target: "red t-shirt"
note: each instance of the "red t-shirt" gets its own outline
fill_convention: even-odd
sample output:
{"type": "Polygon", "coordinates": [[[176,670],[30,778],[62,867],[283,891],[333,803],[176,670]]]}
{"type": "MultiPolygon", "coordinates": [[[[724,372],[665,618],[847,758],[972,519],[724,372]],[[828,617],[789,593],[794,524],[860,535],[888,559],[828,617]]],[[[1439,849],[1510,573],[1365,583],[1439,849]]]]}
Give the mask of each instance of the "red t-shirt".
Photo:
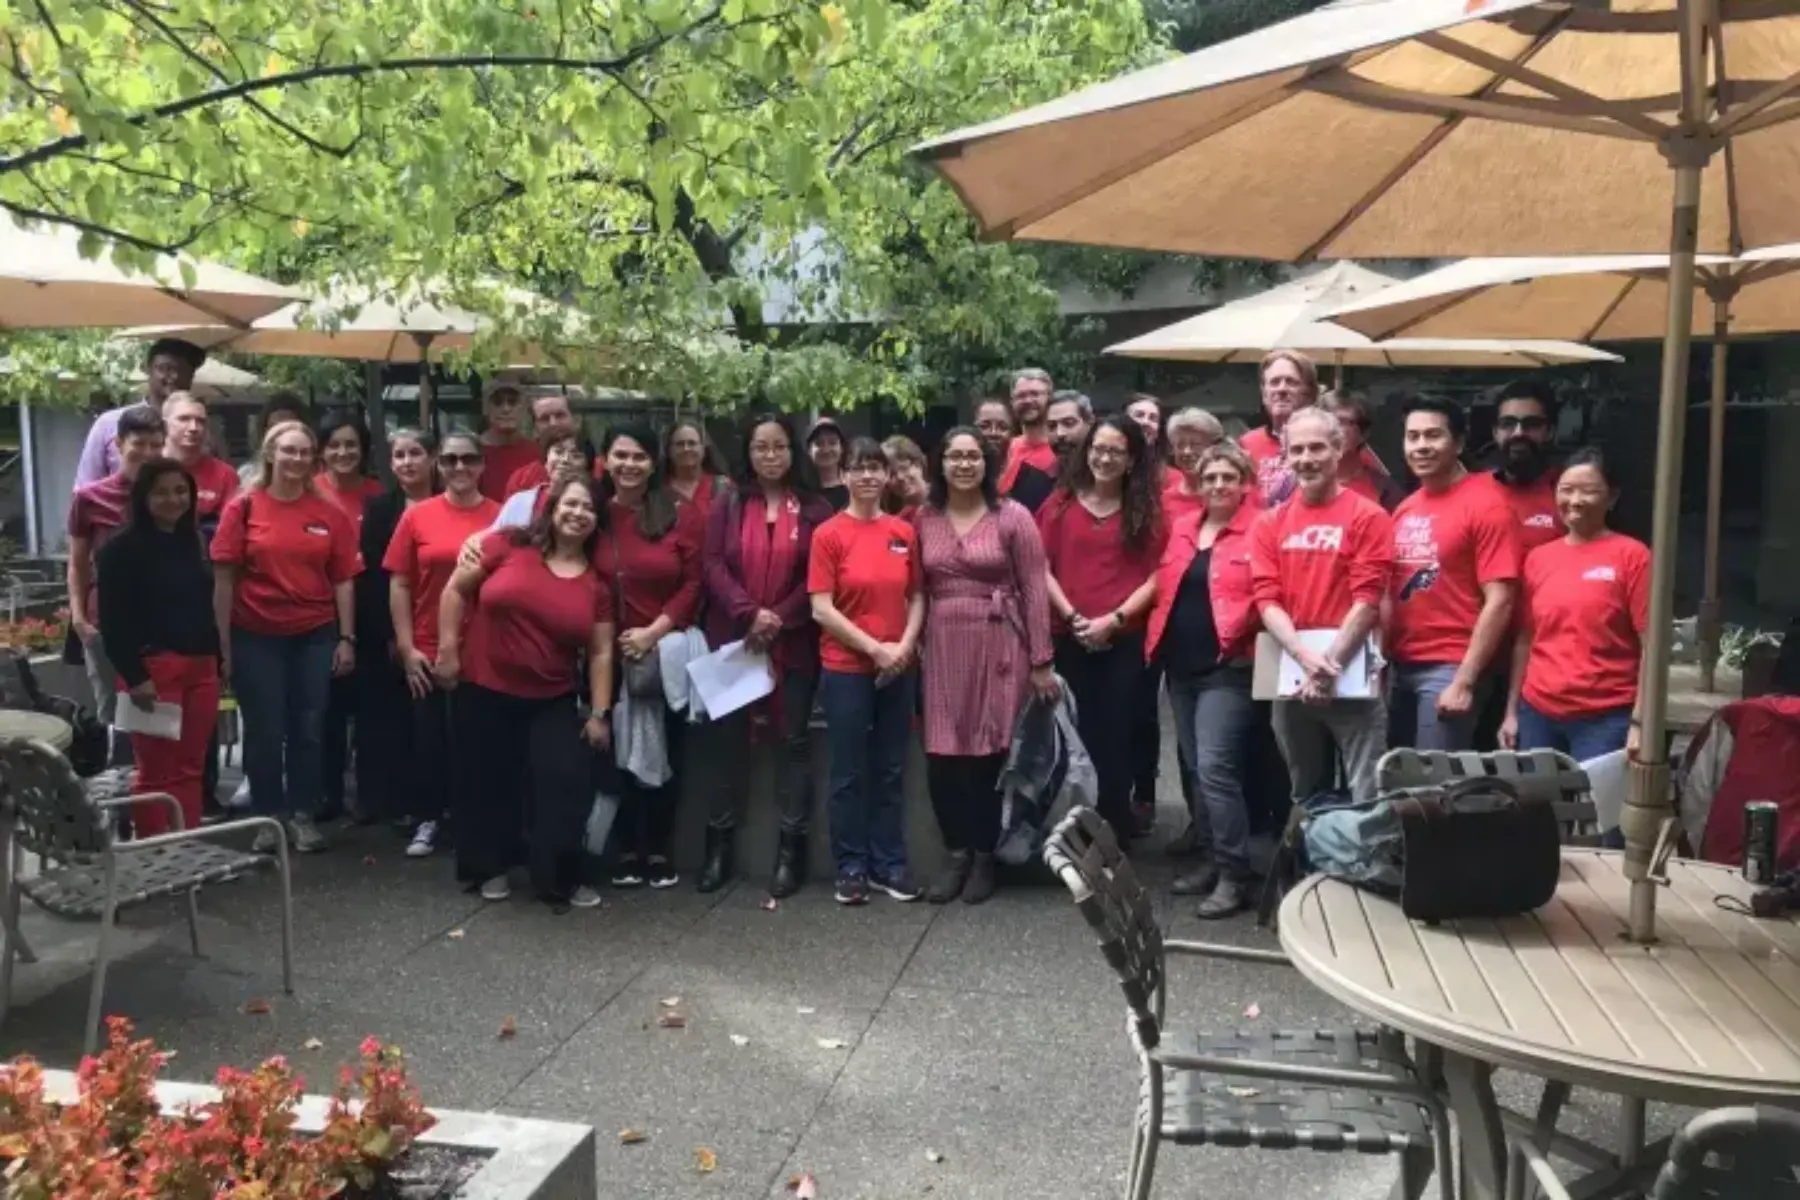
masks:
{"type": "Polygon", "coordinates": [[[1562,537],[1564,530],[1555,502],[1556,480],[1553,472],[1526,486],[1512,486],[1495,477],[1495,482],[1504,493],[1513,513],[1521,546],[1526,553],[1562,537]]]}
{"type": "MultiPolygon", "coordinates": [[[[1098,519],[1071,494],[1060,490],[1041,507],[1037,520],[1048,567],[1078,614],[1093,619],[1106,617],[1119,607],[1154,574],[1168,539],[1166,522],[1151,530],[1140,549],[1129,551],[1124,540],[1122,511],[1098,519]]],[[[1132,627],[1141,627],[1145,620],[1141,616],[1132,627]]]]}
{"type": "MultiPolygon", "coordinates": [[[[837,611],[859,629],[883,644],[897,642],[904,636],[910,600],[921,586],[922,577],[916,532],[910,523],[887,513],[865,521],[845,511],[832,517],[814,532],[808,565],[807,589],[809,594],[829,594],[837,611]]],[[[823,668],[846,674],[875,674],[873,661],[825,632],[821,633],[820,660],[823,668]]]]}
{"type": "Polygon", "coordinates": [[[340,488],[334,477],[327,473],[320,473],[315,479],[315,486],[320,494],[336,502],[351,519],[356,530],[360,533],[367,500],[382,493],[383,487],[379,480],[368,477],[356,477],[348,488],[340,488]]]}
{"type": "Polygon", "coordinates": [[[1575,546],[1560,538],[1527,554],[1523,574],[1523,610],[1532,641],[1521,695],[1535,710],[1553,719],[1571,719],[1627,707],[1635,703],[1644,629],[1647,624],[1651,552],[1642,542],[1610,531],[1594,541],[1575,546]]]}
{"type": "Polygon", "coordinates": [[[574,692],[578,687],[577,657],[589,646],[594,625],[613,621],[610,590],[599,574],[591,568],[570,579],[554,574],[535,547],[514,545],[506,532],[495,532],[482,541],[483,568],[487,573],[470,619],[463,673],[473,684],[511,696],[545,700],[574,692]]]}
{"type": "Polygon", "coordinates": [[[1323,505],[1310,505],[1301,492],[1260,518],[1252,531],[1252,567],[1257,608],[1273,604],[1283,607],[1297,630],[1339,628],[1354,601],[1379,605],[1392,572],[1394,547],[1392,519],[1380,506],[1342,488],[1323,505]]]}
{"type": "Polygon", "coordinates": [[[508,483],[514,474],[531,465],[541,466],[541,450],[536,440],[521,437],[506,443],[482,441],[483,466],[478,489],[490,499],[501,503],[514,491],[523,489],[508,489],[508,483]]]}
{"type": "Polygon", "coordinates": [[[502,500],[520,492],[547,485],[551,479],[541,457],[532,462],[515,470],[506,480],[504,486],[504,495],[492,498],[502,500]]]}
{"type": "Polygon", "coordinates": [[[1239,446],[1251,460],[1255,474],[1256,492],[1265,499],[1271,496],[1286,475],[1285,451],[1279,438],[1271,434],[1265,426],[1247,431],[1239,440],[1239,446]]]}
{"type": "Polygon", "coordinates": [[[694,505],[678,504],[676,524],[658,540],[648,540],[638,530],[638,512],[615,500],[610,507],[608,531],[599,535],[594,564],[609,588],[617,586],[622,590],[620,621],[621,630],[643,628],[665,613],[677,629],[685,629],[694,622],[702,589],[700,555],[704,540],[704,526],[694,505]]]}
{"type": "Polygon", "coordinates": [[[68,536],[88,539],[89,587],[87,597],[87,617],[90,622],[97,620],[97,555],[100,548],[128,522],[132,483],[117,472],[77,488],[73,494],[67,522],[68,536]]]}
{"type": "Polygon", "coordinates": [[[1395,565],[1392,587],[1394,598],[1387,653],[1394,660],[1412,663],[1462,663],[1483,604],[1482,584],[1519,579],[1522,556],[1511,512],[1489,476],[1467,475],[1440,495],[1422,487],[1402,501],[1393,514],[1395,565]]]}
{"type": "Polygon", "coordinates": [[[212,455],[203,455],[186,468],[194,480],[196,492],[195,511],[197,521],[204,524],[218,520],[224,506],[240,491],[241,482],[237,471],[227,463],[212,455]]]}
{"type": "Polygon", "coordinates": [[[1182,477],[1177,473],[1172,473],[1170,479],[1163,489],[1161,498],[1165,522],[1172,528],[1182,517],[1192,513],[1205,513],[1206,499],[1204,495],[1185,491],[1182,477]]]}
{"type": "Polygon", "coordinates": [[[1014,436],[1008,446],[1008,452],[997,490],[1003,494],[1011,491],[1021,468],[1029,466],[1054,479],[1059,474],[1059,462],[1054,448],[1048,440],[1036,442],[1031,441],[1023,434],[1014,436]]]}
{"type": "Polygon", "coordinates": [[[381,564],[390,574],[406,578],[412,592],[413,647],[431,659],[437,655],[439,606],[443,591],[453,574],[461,548],[470,536],[489,530],[501,507],[483,496],[475,506],[457,507],[447,495],[440,494],[408,507],[396,527],[381,564]]]}
{"type": "Polygon", "coordinates": [[[335,585],[352,579],[363,570],[356,531],[350,518],[336,502],[309,489],[292,501],[282,501],[261,488],[238,495],[226,507],[210,547],[213,562],[238,568],[231,625],[271,637],[309,633],[336,620],[335,585]]]}

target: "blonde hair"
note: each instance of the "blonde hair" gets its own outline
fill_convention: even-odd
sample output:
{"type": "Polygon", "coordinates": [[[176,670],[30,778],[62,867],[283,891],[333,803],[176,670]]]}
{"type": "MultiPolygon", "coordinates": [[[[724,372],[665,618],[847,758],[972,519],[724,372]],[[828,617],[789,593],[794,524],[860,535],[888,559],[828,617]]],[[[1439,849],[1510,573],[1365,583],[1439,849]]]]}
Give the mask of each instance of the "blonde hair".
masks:
{"type": "MultiPolygon", "coordinates": [[[[279,438],[291,432],[302,432],[310,442],[316,462],[319,451],[319,440],[315,432],[302,421],[285,421],[276,424],[265,432],[259,452],[260,465],[256,477],[249,486],[253,490],[266,490],[272,481],[274,470],[274,454],[275,444],[279,438]]],[[[303,486],[308,490],[313,490],[315,486],[313,476],[309,474],[303,486]]]]}
{"type": "Polygon", "coordinates": [[[1270,367],[1276,363],[1285,361],[1292,365],[1300,375],[1310,394],[1316,399],[1319,392],[1319,379],[1317,366],[1308,356],[1296,350],[1276,349],[1264,355],[1259,366],[1259,384],[1264,380],[1270,367]]]}

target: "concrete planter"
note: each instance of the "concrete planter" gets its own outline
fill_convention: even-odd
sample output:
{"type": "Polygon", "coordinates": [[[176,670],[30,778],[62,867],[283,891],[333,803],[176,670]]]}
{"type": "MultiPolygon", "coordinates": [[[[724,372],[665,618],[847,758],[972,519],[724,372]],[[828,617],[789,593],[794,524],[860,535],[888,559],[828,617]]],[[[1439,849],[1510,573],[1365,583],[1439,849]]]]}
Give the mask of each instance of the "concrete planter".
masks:
{"type": "MultiPolygon", "coordinates": [[[[458,1194],[458,1200],[597,1200],[597,1160],[593,1128],[582,1125],[508,1117],[496,1114],[432,1109],[439,1123],[420,1139],[421,1144],[478,1151],[489,1157],[458,1194]]],[[[156,1088],[166,1112],[217,1101],[220,1092],[211,1086],[163,1081],[156,1088]]],[[[301,1133],[317,1133],[325,1124],[330,1100],[321,1096],[305,1096],[300,1102],[297,1127],[301,1133]]],[[[45,1070],[45,1095],[54,1102],[65,1105],[78,1099],[77,1079],[71,1071],[45,1070]]]]}

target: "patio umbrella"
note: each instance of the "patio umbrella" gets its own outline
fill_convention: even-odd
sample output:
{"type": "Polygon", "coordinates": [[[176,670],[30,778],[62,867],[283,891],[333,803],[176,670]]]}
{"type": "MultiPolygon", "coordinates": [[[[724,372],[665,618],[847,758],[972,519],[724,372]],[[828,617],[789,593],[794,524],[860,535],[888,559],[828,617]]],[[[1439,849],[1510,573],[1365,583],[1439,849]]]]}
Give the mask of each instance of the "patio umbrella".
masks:
{"type": "Polygon", "coordinates": [[[1411,338],[1378,342],[1341,324],[1317,318],[1319,313],[1364,297],[1381,295],[1395,280],[1351,262],[1341,262],[1315,273],[1106,348],[1105,353],[1125,357],[1209,363],[1256,363],[1271,349],[1293,349],[1333,362],[1340,386],[1344,366],[1526,368],[1573,362],[1618,361],[1617,355],[1566,342],[1533,340],[1511,342],[1478,338],[1411,338]]]}
{"type": "Polygon", "coordinates": [[[1624,820],[1631,934],[1641,942],[1654,937],[1653,849],[1669,812],[1665,730],[1678,488],[1696,251],[1737,255],[1746,248],[1800,242],[1800,155],[1792,122],[1800,116],[1800,0],[1350,0],[921,146],[990,235],[1280,259],[1668,252],[1672,256],[1660,399],[1649,633],[1640,690],[1645,761],[1633,763],[1624,820]]]}
{"type": "Polygon", "coordinates": [[[151,323],[205,322],[241,327],[295,300],[302,292],[230,268],[185,257],[159,256],[145,273],[122,269],[107,254],[85,259],[80,252],[81,235],[63,226],[28,230],[7,214],[0,214],[0,329],[114,328],[151,323]]]}
{"type": "MultiPolygon", "coordinates": [[[[1352,300],[1333,314],[1333,320],[1374,337],[1449,336],[1476,330],[1501,336],[1563,337],[1602,342],[1662,338],[1667,321],[1669,260],[1668,255],[1469,259],[1417,277],[1372,296],[1352,300]]],[[[1754,251],[1739,259],[1711,255],[1696,260],[1692,334],[1712,336],[1712,354],[1703,597],[1699,612],[1702,688],[1713,691],[1720,634],[1719,576],[1724,463],[1723,446],[1729,337],[1800,331],[1800,245],[1754,251]]]]}

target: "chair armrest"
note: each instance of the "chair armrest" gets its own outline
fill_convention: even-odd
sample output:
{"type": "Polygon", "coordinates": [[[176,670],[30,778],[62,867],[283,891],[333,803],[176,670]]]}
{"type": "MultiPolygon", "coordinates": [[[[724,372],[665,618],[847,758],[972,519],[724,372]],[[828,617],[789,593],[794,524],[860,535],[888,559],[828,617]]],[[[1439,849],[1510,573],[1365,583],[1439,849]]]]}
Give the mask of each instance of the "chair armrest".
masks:
{"type": "Polygon", "coordinates": [[[166,845],[210,838],[252,828],[271,827],[277,832],[279,856],[285,861],[287,854],[286,830],[276,818],[259,816],[244,818],[212,825],[135,840],[115,843],[114,851],[121,854],[166,845]]]}
{"type": "Polygon", "coordinates": [[[1512,1140],[1512,1147],[1521,1154],[1536,1183],[1539,1192],[1545,1200],[1571,1200],[1570,1194],[1557,1176],[1549,1159],[1529,1137],[1512,1140]]]}
{"type": "Polygon", "coordinates": [[[1180,940],[1167,940],[1162,944],[1166,953],[1197,956],[1292,967],[1292,961],[1281,951],[1231,945],[1180,940]]]}
{"type": "Polygon", "coordinates": [[[1209,1055],[1193,1055],[1159,1049],[1150,1050],[1148,1058],[1162,1066],[1220,1075],[1232,1075],[1302,1083],[1325,1084],[1346,1088],[1355,1088],[1422,1099],[1429,1103],[1432,1099],[1430,1091],[1415,1080],[1380,1072],[1345,1068],[1325,1068],[1254,1059],[1241,1059],[1209,1055]]]}
{"type": "Polygon", "coordinates": [[[168,793],[145,793],[95,801],[95,806],[103,810],[109,810],[127,806],[139,802],[157,803],[168,809],[172,818],[174,831],[185,831],[185,815],[178,800],[168,793]]]}

